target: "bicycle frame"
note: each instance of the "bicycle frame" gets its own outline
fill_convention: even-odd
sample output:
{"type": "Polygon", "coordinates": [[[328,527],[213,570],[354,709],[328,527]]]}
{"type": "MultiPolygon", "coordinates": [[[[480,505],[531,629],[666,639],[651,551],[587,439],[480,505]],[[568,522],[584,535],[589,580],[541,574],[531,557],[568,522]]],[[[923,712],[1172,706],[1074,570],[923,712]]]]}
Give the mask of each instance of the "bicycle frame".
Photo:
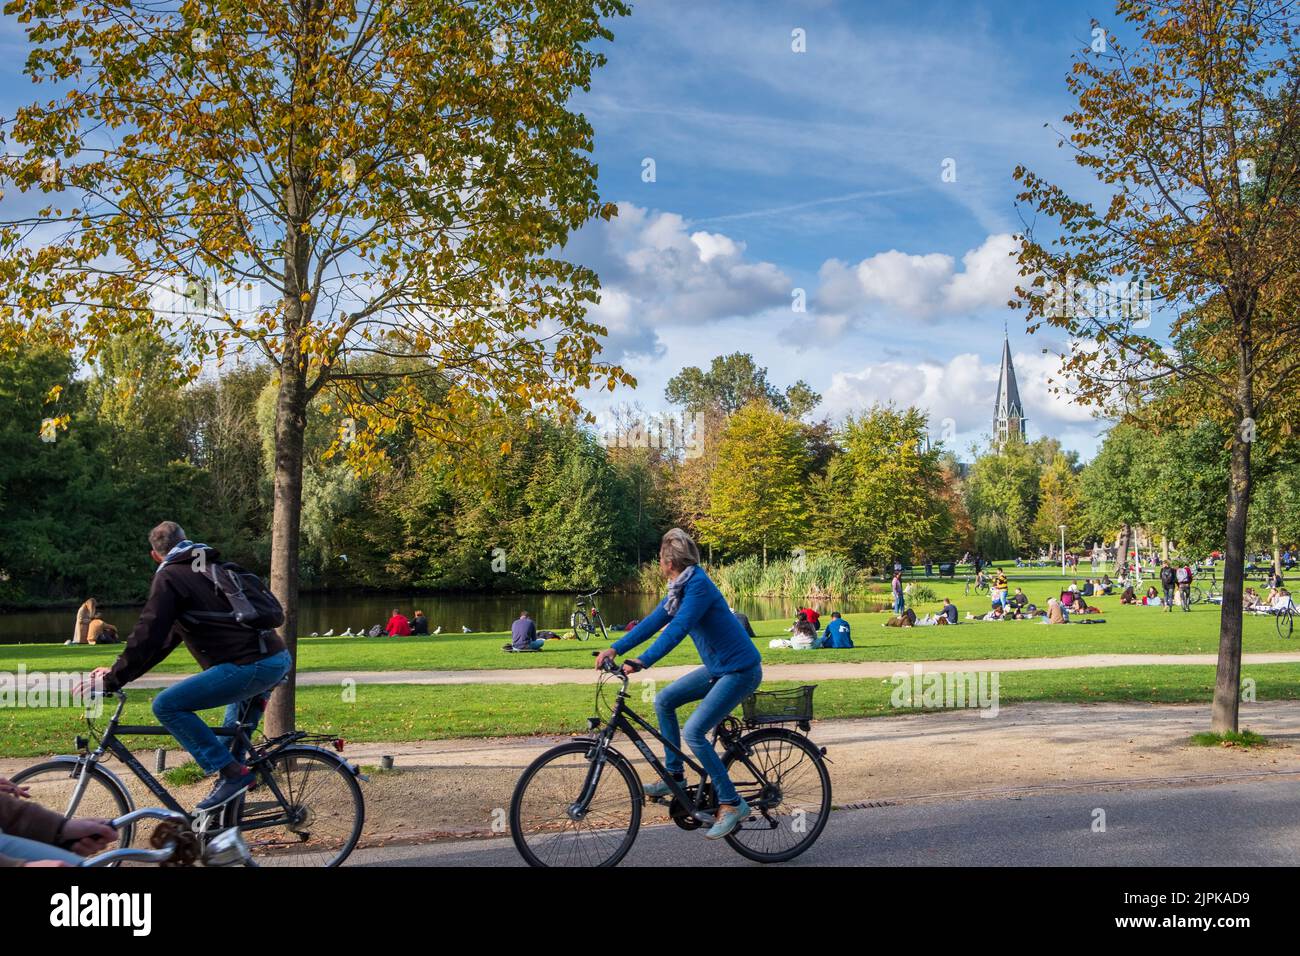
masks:
{"type": "MultiPolygon", "coordinates": [[[[703,822],[712,823],[715,818],[704,809],[705,804],[694,801],[687,791],[685,781],[677,781],[639,733],[633,722],[681,758],[686,768],[700,777],[699,794],[703,799],[708,776],[702,767],[679,747],[666,740],[658,730],[627,705],[627,675],[619,675],[622,682],[610,719],[594,741],[601,754],[591,762],[580,798],[570,807],[570,814],[585,815],[596,792],[605,764],[603,753],[609,746],[616,733],[624,733],[668,787],[683,807],[689,809],[690,815],[703,822]]],[[[746,766],[759,780],[764,779],[761,773],[749,763],[748,754],[738,745],[736,735],[721,729],[714,730],[714,741],[721,737],[726,744],[725,757],[735,752],[746,766]]]]}
{"type": "MultiPolygon", "coordinates": [[[[120,720],[126,701],[126,695],[119,692],[117,706],[94,751],[83,751],[79,756],[79,779],[71,797],[65,815],[71,816],[79,805],[90,780],[90,767],[101,762],[107,753],[115,757],[169,810],[184,815],[187,820],[193,820],[203,814],[193,814],[183,808],[166,788],[118,738],[122,736],[163,736],[171,738],[171,733],[161,726],[121,724],[120,720]]],[[[232,726],[214,727],[210,728],[218,738],[232,738],[232,749],[245,753],[252,752],[252,742],[246,732],[246,711],[242,720],[232,726]]],[[[262,772],[260,782],[267,785],[283,809],[289,805],[272,777],[262,772]]],[[[276,824],[272,822],[250,823],[244,829],[256,829],[276,824]]]]}

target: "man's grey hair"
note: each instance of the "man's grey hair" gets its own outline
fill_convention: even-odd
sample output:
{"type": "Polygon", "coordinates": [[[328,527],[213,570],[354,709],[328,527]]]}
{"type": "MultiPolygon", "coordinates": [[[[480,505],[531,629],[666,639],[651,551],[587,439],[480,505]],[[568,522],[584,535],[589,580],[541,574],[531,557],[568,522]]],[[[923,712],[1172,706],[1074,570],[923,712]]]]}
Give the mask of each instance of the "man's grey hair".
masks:
{"type": "Polygon", "coordinates": [[[679,528],[672,528],[662,537],[660,552],[660,558],[679,572],[690,566],[700,564],[700,553],[696,544],[686,532],[679,528]]]}
{"type": "Polygon", "coordinates": [[[172,521],[163,521],[149,532],[149,541],[152,549],[157,553],[164,556],[174,547],[181,542],[186,540],[187,536],[179,524],[172,521]]]}

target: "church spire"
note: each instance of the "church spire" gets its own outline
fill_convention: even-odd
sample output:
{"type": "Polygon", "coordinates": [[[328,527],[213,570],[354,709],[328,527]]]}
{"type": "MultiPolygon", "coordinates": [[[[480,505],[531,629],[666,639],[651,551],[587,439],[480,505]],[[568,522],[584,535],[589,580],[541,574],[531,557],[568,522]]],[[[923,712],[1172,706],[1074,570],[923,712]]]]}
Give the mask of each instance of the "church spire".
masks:
{"type": "Polygon", "coordinates": [[[1025,426],[1026,420],[1020,398],[1007,335],[1004,329],[1004,339],[996,402],[993,434],[996,442],[1000,444],[1014,434],[1023,439],[1025,435],[1025,426]]]}

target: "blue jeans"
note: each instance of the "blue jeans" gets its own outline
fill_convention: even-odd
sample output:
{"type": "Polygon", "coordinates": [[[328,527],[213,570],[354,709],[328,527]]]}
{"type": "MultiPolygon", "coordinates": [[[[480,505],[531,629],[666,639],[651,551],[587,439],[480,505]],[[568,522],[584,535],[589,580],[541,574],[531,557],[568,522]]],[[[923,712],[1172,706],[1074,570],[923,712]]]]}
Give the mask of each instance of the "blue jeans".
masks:
{"type": "Polygon", "coordinates": [[[894,611],[895,615],[901,615],[905,609],[905,599],[903,593],[898,593],[894,599],[894,611]]]}
{"type": "MultiPolygon", "coordinates": [[[[712,781],[720,803],[737,805],[739,797],[708,735],[743,699],[757,689],[762,679],[762,665],[757,664],[748,669],[713,678],[705,667],[701,667],[678,679],[656,694],[655,705],[660,732],[668,742],[679,748],[683,737],[712,781]],[[692,701],[701,701],[680,731],[676,713],[677,708],[692,701]]],[[[669,748],[666,752],[665,766],[671,773],[682,773],[684,763],[678,753],[669,748]]]]}
{"type": "Polygon", "coordinates": [[[223,743],[195,712],[226,705],[223,726],[231,726],[237,721],[239,706],[243,701],[270,690],[284,678],[291,666],[291,657],[286,650],[247,665],[221,664],[190,677],[164,690],[153,699],[152,709],[159,721],[195,759],[206,773],[215,773],[236,760],[229,742],[223,743]]]}
{"type": "Polygon", "coordinates": [[[80,863],[84,858],[70,851],[29,839],[0,833],[0,855],[28,862],[48,860],[54,860],[76,865],[80,863]]]}

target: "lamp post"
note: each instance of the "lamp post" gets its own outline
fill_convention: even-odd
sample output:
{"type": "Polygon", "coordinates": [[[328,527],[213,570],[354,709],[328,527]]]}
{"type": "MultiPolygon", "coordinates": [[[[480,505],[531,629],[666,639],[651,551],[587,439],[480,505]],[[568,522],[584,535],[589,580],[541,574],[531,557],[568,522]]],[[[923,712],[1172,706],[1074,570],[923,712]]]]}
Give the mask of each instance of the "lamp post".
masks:
{"type": "Polygon", "coordinates": [[[1062,573],[1063,579],[1066,575],[1065,546],[1065,536],[1066,526],[1062,523],[1059,528],[1061,539],[1061,561],[1062,573]]]}

